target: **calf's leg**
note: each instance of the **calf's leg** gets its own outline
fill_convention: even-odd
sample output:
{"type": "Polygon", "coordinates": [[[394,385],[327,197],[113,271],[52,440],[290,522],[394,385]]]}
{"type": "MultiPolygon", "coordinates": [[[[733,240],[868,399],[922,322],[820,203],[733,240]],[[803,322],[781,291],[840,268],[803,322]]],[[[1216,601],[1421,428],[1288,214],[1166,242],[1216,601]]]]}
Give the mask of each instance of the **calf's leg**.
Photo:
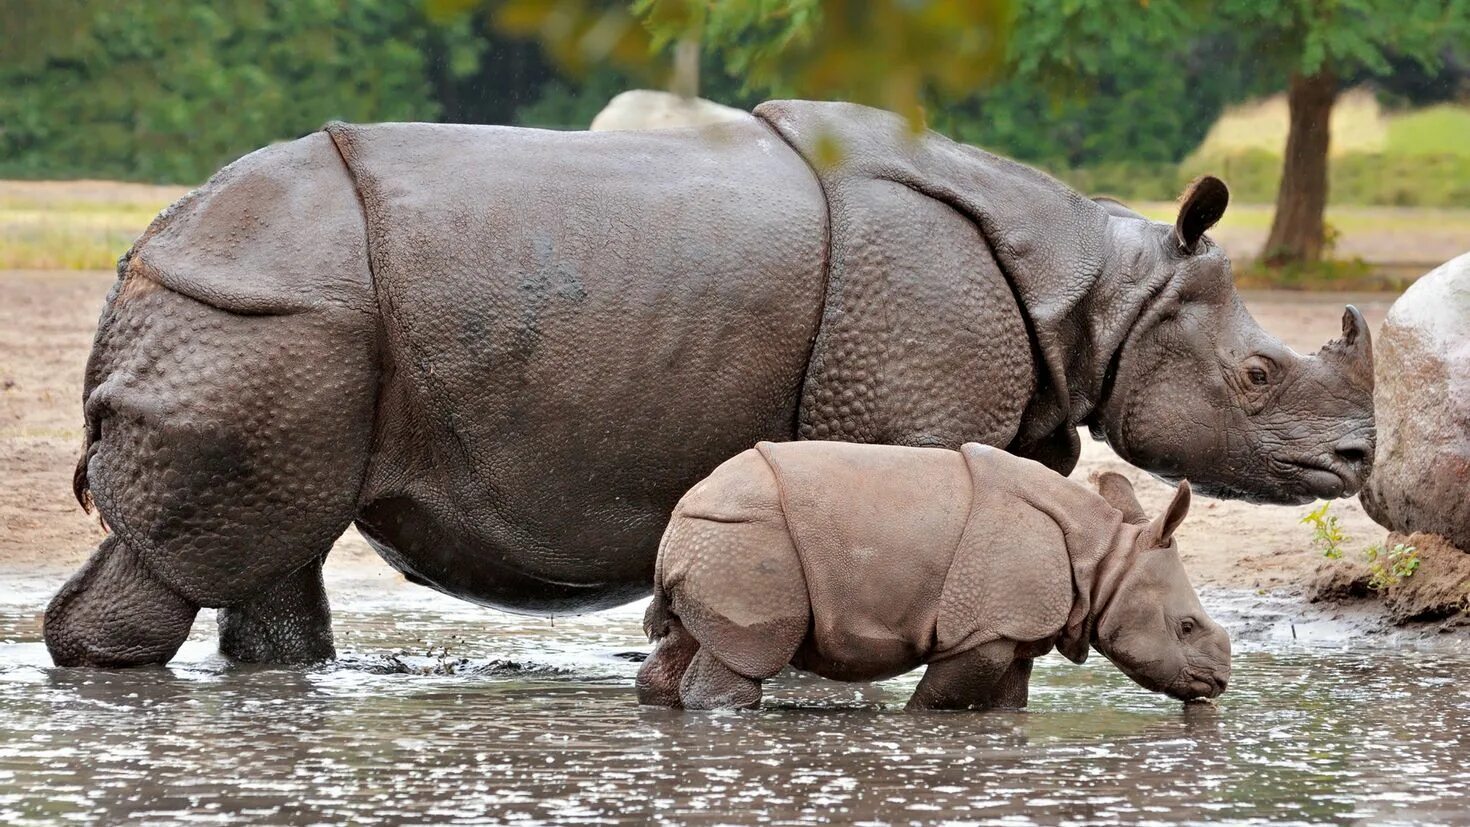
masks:
{"type": "Polygon", "coordinates": [[[1006,687],[1004,679],[1015,661],[1015,644],[1003,640],[989,643],[929,664],[925,674],[907,705],[908,710],[987,709],[997,707],[1006,687]]]}
{"type": "Polygon", "coordinates": [[[1029,683],[1034,659],[1017,657],[999,680],[993,694],[994,708],[1025,709],[1029,700],[1029,683]]]}
{"type": "Polygon", "coordinates": [[[680,699],[684,709],[703,710],[729,708],[755,708],[759,706],[762,693],[760,681],[736,672],[723,663],[706,648],[701,648],[694,655],[680,683],[680,699]]]}
{"type": "Polygon", "coordinates": [[[670,622],[668,632],[659,641],[653,652],[640,668],[635,683],[640,704],[681,708],[680,687],[691,661],[699,650],[699,644],[675,618],[670,622]]]}

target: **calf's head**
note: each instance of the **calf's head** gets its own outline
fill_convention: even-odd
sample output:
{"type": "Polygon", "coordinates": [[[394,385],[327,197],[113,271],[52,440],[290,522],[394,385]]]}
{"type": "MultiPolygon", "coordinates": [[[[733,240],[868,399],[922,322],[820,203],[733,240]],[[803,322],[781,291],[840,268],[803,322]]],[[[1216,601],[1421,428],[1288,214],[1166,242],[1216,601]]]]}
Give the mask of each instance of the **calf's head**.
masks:
{"type": "Polygon", "coordinates": [[[1161,285],[1142,308],[1109,372],[1109,388],[1090,422],[1094,437],[1103,438],[1126,460],[1172,483],[1187,477],[1202,494],[1260,502],[1294,504],[1356,494],[1370,469],[1375,439],[1372,410],[1373,370],[1369,330],[1361,314],[1349,305],[1343,317],[1342,335],[1311,356],[1300,355],[1263,330],[1247,312],[1235,289],[1228,257],[1203,234],[1224,212],[1229,192],[1218,179],[1205,177],[1189,189],[1174,227],[1149,221],[1114,202],[1101,204],[1109,215],[1114,249],[1127,279],[1161,285]]]}
{"type": "Polygon", "coordinates": [[[1098,483],[1102,495],[1125,515],[1124,538],[1132,538],[1131,547],[1115,549],[1099,572],[1098,607],[1094,615],[1093,646],[1139,685],[1184,700],[1213,698],[1225,690],[1230,674],[1231,649],[1228,634],[1206,614],[1186,575],[1173,534],[1186,515],[1190,499],[1189,483],[1181,482],[1168,509],[1151,522],[1144,515],[1127,480],[1116,474],[1103,474],[1098,483]]]}

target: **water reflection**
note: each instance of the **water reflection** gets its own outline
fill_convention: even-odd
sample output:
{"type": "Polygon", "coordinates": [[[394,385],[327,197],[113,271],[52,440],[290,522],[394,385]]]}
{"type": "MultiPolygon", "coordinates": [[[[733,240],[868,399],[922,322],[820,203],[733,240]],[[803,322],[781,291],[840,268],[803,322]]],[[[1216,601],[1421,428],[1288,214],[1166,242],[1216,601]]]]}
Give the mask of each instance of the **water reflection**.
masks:
{"type": "Polygon", "coordinates": [[[1051,657],[1038,665],[1030,712],[985,714],[901,712],[916,677],[856,688],[788,674],[774,683],[761,712],[689,714],[635,707],[629,685],[637,664],[616,654],[641,647],[636,610],[557,623],[492,615],[453,603],[390,595],[358,601],[337,616],[345,658],[331,667],[303,671],[233,667],[216,658],[204,636],[190,643],[172,668],[123,672],[51,669],[35,636],[33,609],[0,612],[0,822],[121,821],[432,823],[529,822],[676,824],[987,821],[1174,823],[1196,820],[1463,822],[1470,789],[1470,656],[1452,652],[1294,648],[1240,652],[1231,689],[1216,706],[1183,706],[1132,686],[1098,657],[1082,668],[1051,657]]]}

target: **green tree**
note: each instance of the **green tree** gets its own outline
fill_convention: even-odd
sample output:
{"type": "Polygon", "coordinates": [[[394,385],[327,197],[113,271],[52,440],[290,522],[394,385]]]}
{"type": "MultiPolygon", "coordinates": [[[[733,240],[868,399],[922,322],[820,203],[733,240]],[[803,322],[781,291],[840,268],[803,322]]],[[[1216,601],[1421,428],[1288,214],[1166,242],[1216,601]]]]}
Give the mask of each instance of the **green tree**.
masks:
{"type": "Polygon", "coordinates": [[[463,66],[482,45],[463,28],[434,29],[416,5],[387,0],[249,0],[214,4],[175,0],[122,4],[85,0],[63,0],[57,5],[37,0],[13,0],[5,5],[0,81],[8,92],[0,98],[0,166],[9,174],[61,176],[80,174],[159,181],[197,182],[223,164],[266,143],[310,132],[329,119],[372,120],[434,119],[440,110],[433,96],[425,53],[431,38],[463,66]]]}
{"type": "Polygon", "coordinates": [[[1329,118],[1346,77],[1387,74],[1393,70],[1390,58],[1409,59],[1429,69],[1438,65],[1446,48],[1470,38],[1470,3],[1465,0],[1218,0],[1207,13],[1234,35],[1245,53],[1256,57],[1262,76],[1286,84],[1290,125],[1275,213],[1264,253],[1268,264],[1315,262],[1322,258],[1326,239],[1324,213],[1328,195],[1329,118]]]}
{"type": "Polygon", "coordinates": [[[688,59],[693,47],[718,53],[727,73],[743,79],[743,89],[816,98],[842,98],[884,106],[920,121],[923,101],[931,94],[960,94],[986,81],[1000,67],[1014,12],[1015,0],[720,0],[634,0],[630,3],[611,0],[430,0],[431,11],[443,20],[486,7],[500,32],[539,39],[560,64],[574,73],[611,65],[653,84],[692,93],[698,88],[690,76],[702,62],[688,59]]]}
{"type": "Polygon", "coordinates": [[[1114,0],[1021,0],[1001,80],[960,97],[936,100],[931,108],[934,125],[950,135],[1033,162],[1070,167],[1109,162],[1174,163],[1194,148],[1227,103],[1240,96],[1246,80],[1228,57],[1232,43],[1200,34],[1196,4],[1181,0],[1118,2],[1114,0]]]}

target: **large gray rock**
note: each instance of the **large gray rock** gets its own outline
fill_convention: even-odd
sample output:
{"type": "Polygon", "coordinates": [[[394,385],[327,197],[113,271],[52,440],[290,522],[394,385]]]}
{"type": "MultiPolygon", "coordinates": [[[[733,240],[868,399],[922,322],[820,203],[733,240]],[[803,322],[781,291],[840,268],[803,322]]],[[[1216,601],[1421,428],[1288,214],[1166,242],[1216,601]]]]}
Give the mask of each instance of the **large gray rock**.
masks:
{"type": "Polygon", "coordinates": [[[1374,469],[1361,498],[1368,515],[1384,526],[1401,533],[1426,532],[1443,535],[1461,549],[1470,550],[1470,253],[1448,262],[1420,279],[1393,305],[1375,344],[1376,379],[1375,404],[1378,436],[1374,469]]]}

